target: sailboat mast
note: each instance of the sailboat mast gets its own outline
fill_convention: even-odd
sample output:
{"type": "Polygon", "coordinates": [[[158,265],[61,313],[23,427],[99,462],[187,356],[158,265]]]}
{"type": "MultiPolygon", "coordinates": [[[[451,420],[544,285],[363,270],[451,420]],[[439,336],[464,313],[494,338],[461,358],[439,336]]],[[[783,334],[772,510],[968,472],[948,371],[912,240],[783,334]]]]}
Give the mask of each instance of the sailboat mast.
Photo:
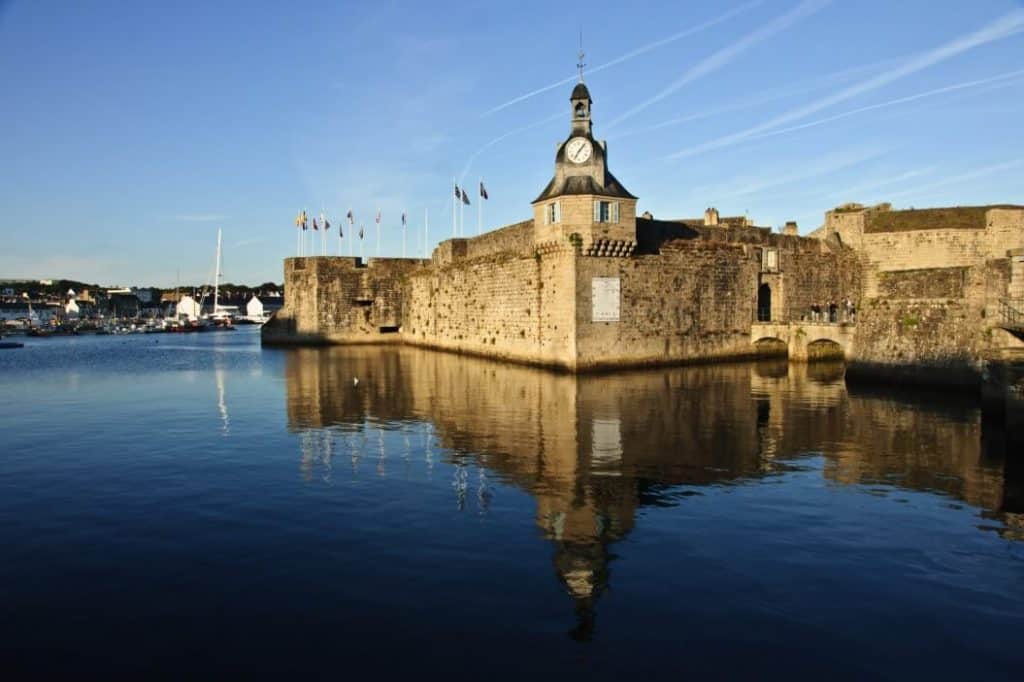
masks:
{"type": "Polygon", "coordinates": [[[218,235],[216,255],[215,277],[214,288],[214,295],[213,312],[212,316],[216,317],[218,310],[219,281],[220,275],[221,250],[222,236],[222,232],[220,228],[218,228],[218,235]]]}

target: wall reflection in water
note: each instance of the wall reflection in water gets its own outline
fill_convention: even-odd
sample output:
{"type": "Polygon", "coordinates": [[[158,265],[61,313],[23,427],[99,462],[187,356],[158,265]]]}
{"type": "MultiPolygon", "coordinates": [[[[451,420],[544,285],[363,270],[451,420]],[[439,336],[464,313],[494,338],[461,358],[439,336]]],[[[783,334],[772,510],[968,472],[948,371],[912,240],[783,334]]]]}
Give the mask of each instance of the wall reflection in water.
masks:
{"type": "Polygon", "coordinates": [[[1019,462],[1004,455],[1014,450],[998,427],[984,423],[974,403],[878,390],[847,390],[841,364],[787,365],[784,361],[692,367],[579,377],[410,348],[353,347],[288,351],[285,361],[288,423],[302,441],[304,474],[311,477],[316,466],[328,482],[341,452],[356,469],[371,461],[375,474],[386,475],[389,461],[414,456],[453,463],[456,504],[487,511],[491,477],[523,489],[536,499],[536,523],[554,548],[554,569],[574,602],[578,624],[572,635],[586,638],[593,627],[595,602],[609,583],[610,546],[630,533],[642,505],[670,505],[705,486],[737,484],[801,467],[801,459],[824,457],[823,475],[835,483],[865,485],[882,495],[902,488],[944,494],[981,508],[993,520],[990,526],[1010,539],[1024,539],[1024,499],[1019,462]],[[400,431],[402,447],[385,447],[384,430],[400,431]],[[376,422],[381,428],[365,429],[366,422],[376,422]]]}

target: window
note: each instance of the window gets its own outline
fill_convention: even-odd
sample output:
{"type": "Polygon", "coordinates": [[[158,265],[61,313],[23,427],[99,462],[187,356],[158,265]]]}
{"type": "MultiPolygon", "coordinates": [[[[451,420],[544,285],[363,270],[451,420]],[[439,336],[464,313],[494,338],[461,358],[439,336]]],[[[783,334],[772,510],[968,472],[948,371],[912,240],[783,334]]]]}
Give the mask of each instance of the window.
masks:
{"type": "Polygon", "coordinates": [[[545,223],[548,224],[558,223],[561,221],[560,210],[560,202],[554,202],[546,206],[545,223]]]}
{"type": "Polygon", "coordinates": [[[619,203],[606,201],[594,201],[594,222],[611,223],[619,223],[619,203]]]}

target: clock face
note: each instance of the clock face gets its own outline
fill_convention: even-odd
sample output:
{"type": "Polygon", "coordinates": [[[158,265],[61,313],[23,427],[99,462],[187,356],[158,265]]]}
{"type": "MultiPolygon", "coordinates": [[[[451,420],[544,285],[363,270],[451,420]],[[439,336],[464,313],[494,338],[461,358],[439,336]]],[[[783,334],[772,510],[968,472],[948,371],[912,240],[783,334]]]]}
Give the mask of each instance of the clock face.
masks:
{"type": "Polygon", "coordinates": [[[578,164],[586,162],[590,157],[592,153],[592,144],[587,138],[581,137],[575,137],[570,139],[566,146],[566,154],[568,159],[572,162],[578,164]]]}

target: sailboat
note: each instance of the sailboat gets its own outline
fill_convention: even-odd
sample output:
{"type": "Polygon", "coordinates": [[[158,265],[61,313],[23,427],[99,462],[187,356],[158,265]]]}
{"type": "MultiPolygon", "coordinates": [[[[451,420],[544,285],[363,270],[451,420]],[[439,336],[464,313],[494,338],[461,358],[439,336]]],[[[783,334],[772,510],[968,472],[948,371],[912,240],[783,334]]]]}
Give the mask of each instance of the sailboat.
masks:
{"type": "MultiPolygon", "coordinates": [[[[221,264],[222,240],[222,231],[219,227],[218,232],[214,281],[213,302],[213,307],[211,313],[202,317],[201,322],[202,327],[208,330],[235,330],[230,316],[220,309],[219,302],[219,280],[221,276],[220,268],[221,264]]],[[[200,301],[200,311],[205,300],[206,292],[204,289],[203,295],[200,301]]]]}

